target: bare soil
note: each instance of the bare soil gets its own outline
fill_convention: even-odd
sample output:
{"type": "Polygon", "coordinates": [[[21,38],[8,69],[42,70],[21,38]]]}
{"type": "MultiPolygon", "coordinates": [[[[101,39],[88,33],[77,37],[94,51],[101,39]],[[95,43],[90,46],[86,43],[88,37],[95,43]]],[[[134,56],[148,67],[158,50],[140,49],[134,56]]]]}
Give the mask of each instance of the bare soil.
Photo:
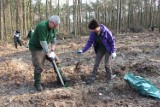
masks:
{"type": "Polygon", "coordinates": [[[124,75],[128,72],[132,72],[137,75],[141,76],[150,81],[158,88],[160,89],[160,33],[127,33],[127,34],[116,35],[116,40],[117,56],[116,60],[111,62],[112,68],[113,73],[117,75],[113,80],[113,83],[109,85],[106,82],[106,75],[104,67],[104,61],[102,60],[99,68],[97,76],[95,82],[91,85],[86,85],[85,80],[92,70],[94,64],[94,60],[95,54],[92,47],[86,52],[81,55],[78,55],[74,52],[78,49],[84,46],[87,41],[88,37],[81,37],[77,39],[72,38],[58,41],[56,53],[57,53],[62,62],[62,68],[65,75],[71,78],[69,87],[63,87],[56,82],[56,76],[50,63],[46,61],[45,66],[44,72],[42,74],[42,85],[46,88],[41,92],[36,91],[33,85],[33,68],[31,60],[31,55],[28,48],[18,46],[18,50],[14,48],[13,44],[2,44],[1,42],[0,49],[0,102],[0,107],[160,107],[160,102],[152,98],[140,95],[137,91],[131,88],[123,79],[124,75]]]}

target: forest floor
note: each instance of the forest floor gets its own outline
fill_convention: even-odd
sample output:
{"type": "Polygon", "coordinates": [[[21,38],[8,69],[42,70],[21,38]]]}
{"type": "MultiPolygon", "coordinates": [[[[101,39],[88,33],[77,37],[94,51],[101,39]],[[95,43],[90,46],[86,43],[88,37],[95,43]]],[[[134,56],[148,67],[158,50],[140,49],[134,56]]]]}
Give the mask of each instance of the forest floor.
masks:
{"type": "Polygon", "coordinates": [[[85,80],[92,70],[94,63],[94,59],[95,55],[92,47],[86,52],[81,55],[74,54],[76,50],[84,46],[87,41],[88,36],[76,39],[72,38],[63,40],[59,40],[57,45],[56,52],[61,60],[62,62],[62,68],[65,75],[71,78],[70,87],[63,87],[56,82],[56,76],[50,63],[46,61],[45,66],[44,72],[42,74],[42,85],[46,88],[41,92],[36,91],[33,85],[33,68],[31,60],[31,55],[28,48],[18,46],[18,49],[15,49],[13,44],[2,44],[1,42],[0,49],[0,107],[160,107],[160,102],[152,98],[140,95],[138,92],[129,87],[129,86],[123,79],[124,75],[128,72],[132,72],[137,75],[141,76],[155,84],[156,87],[160,89],[160,33],[148,33],[130,33],[118,35],[117,34],[116,39],[117,57],[115,61],[112,61],[112,70],[116,75],[111,86],[105,82],[106,78],[106,74],[104,68],[104,61],[101,62],[95,82],[91,85],[86,85],[85,80]]]}

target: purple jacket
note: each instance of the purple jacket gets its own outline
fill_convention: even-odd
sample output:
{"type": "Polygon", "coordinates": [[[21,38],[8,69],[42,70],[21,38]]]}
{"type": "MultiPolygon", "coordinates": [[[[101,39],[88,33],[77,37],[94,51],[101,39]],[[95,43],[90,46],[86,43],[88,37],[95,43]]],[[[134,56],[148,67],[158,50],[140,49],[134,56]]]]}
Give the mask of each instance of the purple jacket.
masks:
{"type": "MultiPolygon", "coordinates": [[[[107,51],[111,53],[115,52],[115,38],[110,30],[102,24],[100,26],[102,34],[101,33],[101,38],[100,38],[107,51]]],[[[93,43],[93,46],[96,54],[97,52],[98,46],[95,39],[96,36],[93,31],[92,33],[91,31],[90,36],[85,46],[82,50],[84,52],[88,50],[92,45],[93,43]]]]}

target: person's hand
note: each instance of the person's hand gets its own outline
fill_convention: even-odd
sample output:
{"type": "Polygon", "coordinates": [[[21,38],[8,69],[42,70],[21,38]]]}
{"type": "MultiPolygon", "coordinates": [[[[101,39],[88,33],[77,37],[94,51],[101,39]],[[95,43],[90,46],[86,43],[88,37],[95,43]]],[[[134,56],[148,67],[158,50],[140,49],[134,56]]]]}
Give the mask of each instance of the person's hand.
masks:
{"type": "Polygon", "coordinates": [[[56,58],[56,54],[54,52],[50,52],[48,56],[50,58],[53,60],[56,58]]]}
{"type": "Polygon", "coordinates": [[[80,54],[83,52],[81,49],[80,49],[75,53],[80,54]]]}
{"type": "Polygon", "coordinates": [[[112,55],[112,59],[115,60],[116,56],[116,53],[115,52],[110,55],[112,55]]]}

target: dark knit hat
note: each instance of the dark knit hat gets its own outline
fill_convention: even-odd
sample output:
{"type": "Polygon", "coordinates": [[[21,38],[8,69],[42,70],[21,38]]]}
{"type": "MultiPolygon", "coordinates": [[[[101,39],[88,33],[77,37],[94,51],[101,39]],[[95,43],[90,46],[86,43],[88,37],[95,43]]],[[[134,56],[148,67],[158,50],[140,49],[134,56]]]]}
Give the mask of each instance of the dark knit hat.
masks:
{"type": "Polygon", "coordinates": [[[16,33],[20,33],[19,29],[16,29],[16,33]]]}
{"type": "Polygon", "coordinates": [[[93,30],[99,26],[99,24],[97,20],[96,19],[92,19],[88,25],[88,28],[93,30]]]}

